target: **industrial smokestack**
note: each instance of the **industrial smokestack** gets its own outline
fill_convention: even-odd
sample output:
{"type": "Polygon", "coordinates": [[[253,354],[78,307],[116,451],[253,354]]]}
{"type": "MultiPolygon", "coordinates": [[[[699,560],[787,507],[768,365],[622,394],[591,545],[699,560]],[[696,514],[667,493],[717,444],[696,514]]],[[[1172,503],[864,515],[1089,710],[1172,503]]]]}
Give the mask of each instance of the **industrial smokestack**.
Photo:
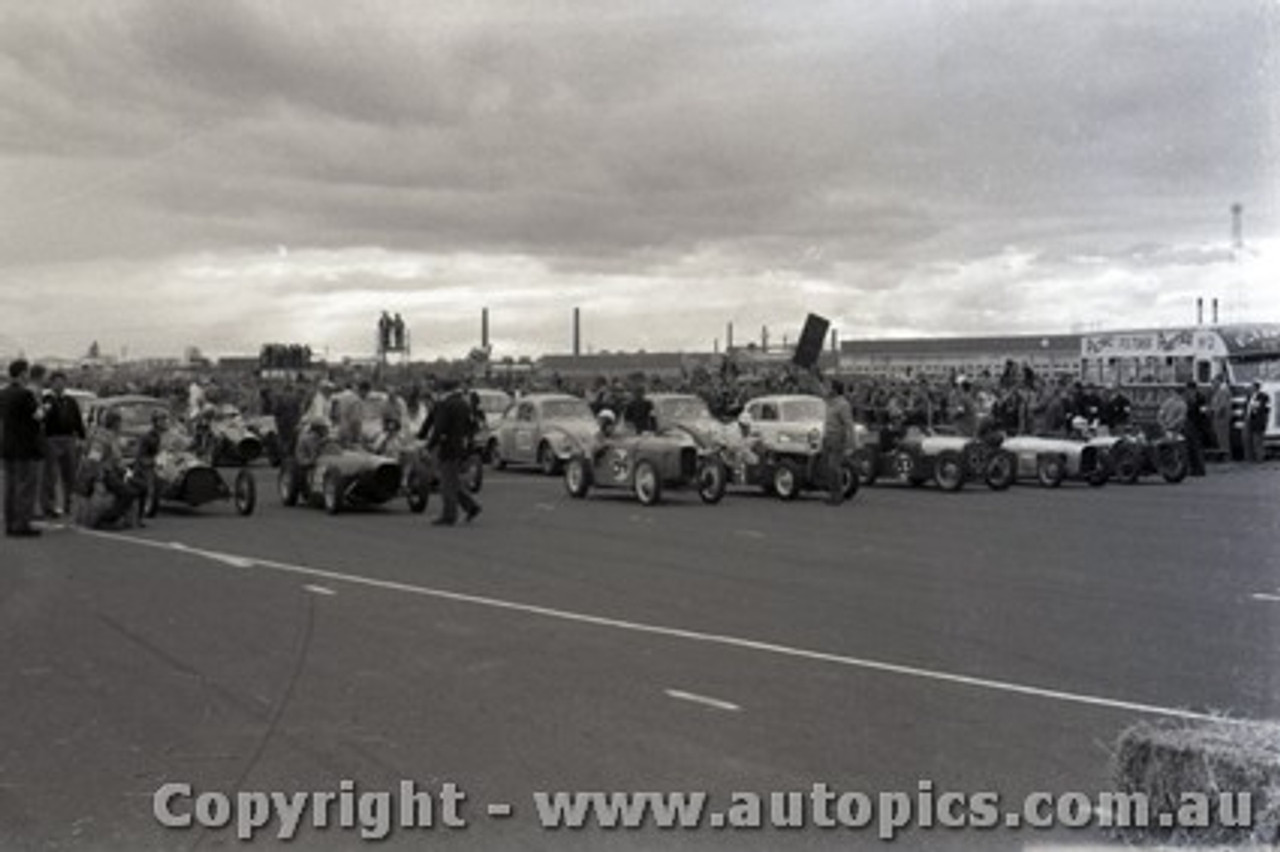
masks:
{"type": "Polygon", "coordinates": [[[1212,323],[1216,326],[1219,322],[1218,299],[1216,297],[1212,299],[1212,323]]]}
{"type": "Polygon", "coordinates": [[[768,349],[768,331],[767,326],[762,326],[761,341],[761,351],[767,353],[768,349]]]}
{"type": "Polygon", "coordinates": [[[1243,249],[1243,228],[1242,224],[1243,208],[1241,203],[1236,203],[1231,206],[1232,222],[1232,233],[1233,247],[1236,251],[1243,249]]]}
{"type": "Polygon", "coordinates": [[[728,322],[726,330],[726,351],[727,353],[732,351],[734,347],[733,334],[734,327],[732,322],[728,322]]]}
{"type": "Polygon", "coordinates": [[[1197,297],[1196,301],[1197,325],[1203,325],[1203,297],[1197,297]]]}
{"type": "Polygon", "coordinates": [[[580,356],[581,333],[580,309],[575,307],[573,310],[573,356],[580,356]]]}
{"type": "Polygon", "coordinates": [[[839,353],[839,346],[838,331],[833,327],[830,332],[831,348],[833,353],[839,353]]]}
{"type": "Polygon", "coordinates": [[[481,347],[485,349],[489,348],[489,309],[486,307],[482,309],[481,326],[481,347]]]}

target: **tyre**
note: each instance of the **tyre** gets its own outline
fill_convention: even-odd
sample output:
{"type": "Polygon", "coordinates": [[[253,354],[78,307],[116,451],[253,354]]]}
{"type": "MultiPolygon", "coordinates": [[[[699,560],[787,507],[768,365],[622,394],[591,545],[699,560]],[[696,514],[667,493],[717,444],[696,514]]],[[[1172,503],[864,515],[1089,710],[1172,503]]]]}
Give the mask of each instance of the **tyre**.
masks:
{"type": "Polygon", "coordinates": [[[409,509],[414,514],[422,514],[427,508],[429,501],[429,485],[426,477],[418,468],[410,471],[406,484],[406,497],[409,509]]]}
{"type": "Polygon", "coordinates": [[[576,456],[566,464],[564,476],[566,490],[571,497],[578,499],[584,499],[588,494],[592,484],[591,472],[584,458],[576,456]]]}
{"type": "Polygon", "coordinates": [[[721,501],[726,491],[727,485],[727,472],[723,463],[718,458],[709,458],[700,465],[697,474],[697,488],[700,499],[705,503],[713,505],[721,501]]]}
{"type": "Polygon", "coordinates": [[[799,464],[789,459],[782,459],[774,469],[772,477],[772,487],[775,494],[784,501],[794,500],[799,496],[802,480],[802,474],[799,464]]]}
{"type": "Polygon", "coordinates": [[[542,472],[548,476],[554,476],[561,472],[561,462],[549,445],[544,441],[539,447],[537,453],[537,463],[542,472]]]}
{"type": "Polygon", "coordinates": [[[863,448],[854,453],[852,462],[861,485],[874,485],[878,477],[878,468],[876,454],[874,450],[863,448]]]}
{"type": "Polygon", "coordinates": [[[256,483],[250,471],[242,468],[236,475],[233,486],[233,504],[237,513],[241,516],[249,516],[254,512],[256,505],[256,483]]]}
{"type": "Polygon", "coordinates": [[[283,505],[289,507],[297,506],[299,498],[299,472],[295,464],[286,461],[281,467],[278,476],[278,491],[283,505]]]}
{"type": "Polygon", "coordinates": [[[322,494],[324,509],[330,515],[341,513],[345,486],[341,476],[336,470],[329,470],[324,475],[322,487],[322,494]]]}
{"type": "Polygon", "coordinates": [[[985,469],[984,476],[986,483],[991,490],[998,491],[1007,490],[1016,481],[1017,471],[1017,458],[1010,452],[997,450],[990,456],[985,469]]]}
{"type": "Polygon", "coordinates": [[[1176,484],[1184,480],[1189,472],[1189,458],[1185,446],[1177,443],[1166,443],[1156,446],[1156,465],[1158,473],[1169,483],[1176,484]]]}
{"type": "Polygon", "coordinates": [[[1066,463],[1061,455],[1047,455],[1039,458],[1037,462],[1037,479],[1041,486],[1048,488],[1058,488],[1065,478],[1066,470],[1066,463]]]}
{"type": "Polygon", "coordinates": [[[961,490],[965,482],[965,465],[963,457],[957,452],[951,451],[946,451],[939,454],[934,463],[934,481],[942,491],[953,492],[961,490]]]}
{"type": "Polygon", "coordinates": [[[662,482],[655,465],[650,460],[641,460],[636,465],[633,476],[633,489],[636,497],[643,505],[650,506],[656,504],[661,500],[662,482]]]}
{"type": "Polygon", "coordinates": [[[1129,443],[1118,443],[1113,447],[1110,458],[1112,475],[1119,482],[1126,484],[1133,484],[1137,482],[1141,474],[1142,464],[1139,448],[1129,443]]]}
{"type": "Polygon", "coordinates": [[[841,466],[840,474],[841,478],[841,488],[844,499],[847,500],[851,499],[856,495],[860,485],[860,475],[854,461],[846,461],[841,466]]]}

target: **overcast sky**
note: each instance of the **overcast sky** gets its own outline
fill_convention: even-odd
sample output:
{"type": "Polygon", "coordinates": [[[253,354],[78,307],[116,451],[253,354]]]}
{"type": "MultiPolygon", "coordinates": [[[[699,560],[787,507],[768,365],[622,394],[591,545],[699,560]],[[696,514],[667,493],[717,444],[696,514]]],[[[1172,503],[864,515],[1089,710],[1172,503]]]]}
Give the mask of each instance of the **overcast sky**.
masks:
{"type": "Polygon", "coordinates": [[[1191,322],[1195,295],[1222,298],[1226,318],[1280,319],[1280,5],[1272,0],[1059,0],[867,0],[760,2],[371,0],[0,2],[0,354],[79,354],[96,338],[106,350],[175,356],[191,343],[211,353],[254,352],[266,340],[305,342],[334,354],[366,354],[381,310],[401,311],[411,327],[417,356],[460,355],[478,340],[480,307],[489,306],[496,354],[537,354],[569,347],[571,307],[583,307],[585,343],[596,349],[708,349],[734,320],[739,344],[768,324],[774,340],[796,335],[807,311],[831,316],[843,337],[1035,332],[1191,322]],[[1233,260],[1229,206],[1244,204],[1246,252],[1233,260]]]}

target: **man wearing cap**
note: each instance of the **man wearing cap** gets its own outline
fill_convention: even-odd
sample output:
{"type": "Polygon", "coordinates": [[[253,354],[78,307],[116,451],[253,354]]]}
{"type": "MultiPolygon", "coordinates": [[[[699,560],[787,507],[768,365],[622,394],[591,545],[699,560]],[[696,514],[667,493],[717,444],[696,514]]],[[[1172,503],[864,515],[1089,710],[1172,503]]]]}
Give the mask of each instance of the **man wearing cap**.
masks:
{"type": "Polygon", "coordinates": [[[18,358],[9,365],[10,384],[0,394],[0,424],[3,428],[3,436],[0,440],[0,455],[3,459],[5,484],[4,509],[6,537],[33,537],[41,535],[31,524],[36,508],[39,468],[41,457],[41,409],[36,397],[27,386],[29,363],[18,358]]]}
{"type": "Polygon", "coordinates": [[[461,468],[468,452],[472,436],[473,420],[471,405],[456,379],[446,379],[440,384],[445,396],[434,411],[426,448],[435,453],[438,464],[441,494],[443,505],[441,514],[432,524],[439,526],[451,526],[457,523],[458,507],[462,508],[467,522],[472,521],[481,511],[481,507],[461,485],[461,468]]]}

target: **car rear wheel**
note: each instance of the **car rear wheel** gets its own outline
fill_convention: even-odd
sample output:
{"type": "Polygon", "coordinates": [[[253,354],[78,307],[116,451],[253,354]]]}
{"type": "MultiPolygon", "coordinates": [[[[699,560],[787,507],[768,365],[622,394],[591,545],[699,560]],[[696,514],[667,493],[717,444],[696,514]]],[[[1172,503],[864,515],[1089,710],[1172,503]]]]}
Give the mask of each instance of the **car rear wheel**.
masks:
{"type": "Polygon", "coordinates": [[[844,499],[848,500],[855,496],[860,486],[860,476],[856,464],[852,461],[847,461],[842,463],[840,471],[841,481],[841,488],[844,499]]]}
{"type": "Polygon", "coordinates": [[[962,490],[965,480],[965,469],[963,457],[957,452],[948,451],[940,454],[935,462],[935,473],[934,478],[937,485],[942,491],[953,492],[962,490]]]}
{"type": "Polygon", "coordinates": [[[996,491],[1007,490],[1015,481],[1017,474],[1017,459],[1011,452],[997,450],[991,456],[987,463],[985,471],[985,481],[989,488],[996,491]]]}
{"type": "Polygon", "coordinates": [[[773,490],[780,499],[787,501],[796,499],[800,492],[802,478],[799,466],[794,462],[788,459],[782,459],[774,470],[772,480],[773,490]]]}
{"type": "Polygon", "coordinates": [[[561,464],[560,460],[548,444],[544,442],[539,446],[537,454],[537,464],[545,475],[552,476],[556,475],[560,472],[561,464]]]}
{"type": "Polygon", "coordinates": [[[341,475],[335,470],[330,470],[325,473],[322,488],[322,496],[325,511],[332,516],[341,512],[343,499],[344,485],[341,475]]]}
{"type": "Polygon", "coordinates": [[[1187,452],[1183,445],[1172,443],[1158,445],[1156,449],[1157,470],[1165,481],[1172,484],[1177,484],[1185,479],[1189,471],[1189,460],[1187,452]]]}
{"type": "Polygon", "coordinates": [[[591,475],[590,470],[585,459],[581,457],[574,457],[567,463],[564,474],[566,490],[571,497],[581,499],[587,496],[591,487],[591,475]]]}
{"type": "Polygon", "coordinates": [[[1137,482],[1141,474],[1142,465],[1139,450],[1131,444],[1125,443],[1119,443],[1113,448],[1111,456],[1111,467],[1113,477],[1119,482],[1126,484],[1133,484],[1137,482]]]}
{"type": "Polygon", "coordinates": [[[242,516],[249,516],[254,512],[256,505],[256,483],[250,471],[242,468],[236,475],[233,488],[233,503],[238,514],[242,516]]]}
{"type": "Polygon", "coordinates": [[[716,504],[722,499],[726,491],[727,483],[727,472],[725,466],[719,459],[709,458],[702,463],[697,474],[698,495],[705,504],[716,504]]]}
{"type": "Polygon", "coordinates": [[[1061,456],[1055,455],[1046,455],[1037,460],[1037,479],[1041,486],[1048,488],[1055,488],[1060,486],[1066,476],[1065,463],[1061,456]]]}
{"type": "Polygon", "coordinates": [[[866,448],[857,450],[853,457],[853,464],[861,485],[874,485],[878,477],[878,470],[875,451],[866,448]]]}
{"type": "Polygon", "coordinates": [[[406,485],[406,497],[409,509],[414,514],[420,514],[426,511],[429,501],[429,487],[427,478],[421,470],[415,469],[410,471],[406,485]]]}
{"type": "Polygon", "coordinates": [[[637,498],[642,504],[647,506],[656,504],[661,500],[662,482],[657,470],[653,463],[647,460],[642,460],[636,465],[633,477],[633,489],[637,498]]]}

